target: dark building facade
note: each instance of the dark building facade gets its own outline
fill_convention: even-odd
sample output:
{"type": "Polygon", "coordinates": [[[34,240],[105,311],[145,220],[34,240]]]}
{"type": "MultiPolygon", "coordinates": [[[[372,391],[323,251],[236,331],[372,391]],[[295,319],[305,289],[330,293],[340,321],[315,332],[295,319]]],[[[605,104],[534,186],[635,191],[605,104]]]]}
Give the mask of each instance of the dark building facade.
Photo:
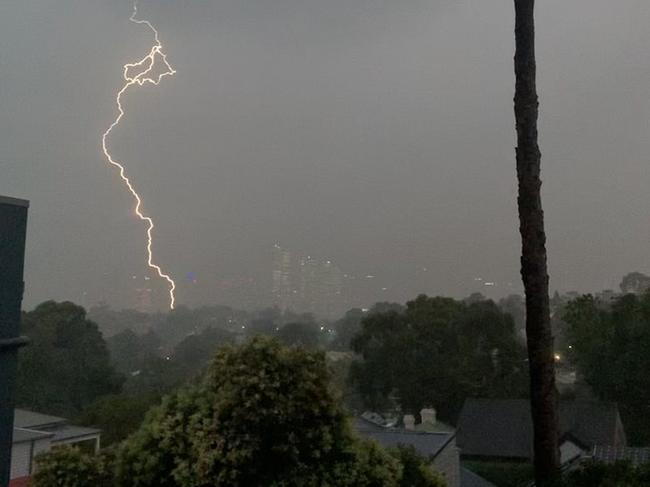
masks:
{"type": "Polygon", "coordinates": [[[20,336],[19,329],[22,298],[24,286],[23,273],[28,203],[27,201],[0,196],[0,485],[8,485],[10,473],[10,454],[12,446],[14,411],[14,395],[18,348],[26,343],[26,339],[20,336]]]}

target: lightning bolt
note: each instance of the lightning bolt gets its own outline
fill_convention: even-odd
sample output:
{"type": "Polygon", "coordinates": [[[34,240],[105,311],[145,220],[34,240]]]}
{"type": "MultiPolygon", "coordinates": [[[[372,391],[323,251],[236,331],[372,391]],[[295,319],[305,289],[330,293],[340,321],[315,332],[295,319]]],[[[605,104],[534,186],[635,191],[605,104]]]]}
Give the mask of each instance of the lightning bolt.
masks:
{"type": "Polygon", "coordinates": [[[147,224],[147,265],[155,271],[160,278],[167,281],[169,288],[170,309],[174,309],[175,303],[175,281],[154,262],[152,247],[153,243],[153,231],[155,227],[153,219],[142,211],[142,200],[126,173],[125,167],[112,157],[108,149],[107,140],[114,128],[119,124],[125,113],[122,103],[122,96],[132,87],[141,87],[147,84],[158,85],[165,76],[173,76],[176,72],[169,63],[162,47],[158,32],[149,21],[138,19],[138,0],[134,0],[132,14],[129,20],[136,24],[146,25],[153,32],[155,42],[148,54],[137,62],[125,64],[123,68],[123,78],[125,83],[116,95],[116,104],[118,111],[118,115],[102,136],[102,148],[108,163],[118,169],[119,175],[126,187],[133,197],[135,202],[134,210],[139,219],[147,224]],[[157,75],[152,74],[157,58],[162,62],[162,68],[157,75]]]}

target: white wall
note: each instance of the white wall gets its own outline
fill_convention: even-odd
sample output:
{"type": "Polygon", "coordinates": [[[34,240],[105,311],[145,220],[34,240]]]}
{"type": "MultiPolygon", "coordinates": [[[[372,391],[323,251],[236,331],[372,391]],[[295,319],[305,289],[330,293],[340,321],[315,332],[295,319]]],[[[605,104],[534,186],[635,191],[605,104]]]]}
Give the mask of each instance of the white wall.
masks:
{"type": "MultiPolygon", "coordinates": [[[[33,452],[31,442],[14,443],[12,446],[10,479],[22,478],[30,475],[30,461],[33,462],[33,458],[35,458],[39,453],[50,450],[51,444],[49,437],[44,439],[36,440],[33,446],[33,452]],[[32,456],[30,459],[30,453],[32,456]]],[[[32,462],[32,470],[35,466],[32,462]]]]}
{"type": "Polygon", "coordinates": [[[10,479],[25,477],[29,475],[31,444],[30,442],[12,444],[10,479]]]}

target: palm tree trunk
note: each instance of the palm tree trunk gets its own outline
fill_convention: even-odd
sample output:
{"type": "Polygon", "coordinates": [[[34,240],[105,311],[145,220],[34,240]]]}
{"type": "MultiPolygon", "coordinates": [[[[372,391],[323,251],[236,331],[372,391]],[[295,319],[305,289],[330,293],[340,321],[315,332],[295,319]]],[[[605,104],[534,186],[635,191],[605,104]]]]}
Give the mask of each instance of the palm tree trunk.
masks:
{"type": "Polygon", "coordinates": [[[534,0],[514,0],[516,21],[515,25],[516,51],[514,60],[516,80],[515,96],[514,100],[517,137],[516,159],[519,190],[518,205],[522,246],[521,271],[526,297],[526,327],[530,374],[531,408],[534,430],[534,455],[535,477],[538,486],[549,485],[558,473],[558,427],[557,394],[555,386],[553,340],[550,321],[547,264],[544,223],[540,191],[540,164],[541,156],[538,145],[537,121],[538,115],[538,101],[536,89],[535,36],[534,27],[534,0]]]}

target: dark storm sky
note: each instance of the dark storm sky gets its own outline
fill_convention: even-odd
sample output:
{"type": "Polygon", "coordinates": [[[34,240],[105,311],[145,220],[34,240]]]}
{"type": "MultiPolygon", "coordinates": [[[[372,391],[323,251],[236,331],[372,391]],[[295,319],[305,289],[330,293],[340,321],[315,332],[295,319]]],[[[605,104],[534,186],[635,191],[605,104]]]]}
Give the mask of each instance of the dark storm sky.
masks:
{"type": "MultiPolygon", "coordinates": [[[[157,225],[155,247],[157,258],[179,281],[179,300],[193,304],[226,300],[219,290],[223,280],[246,278],[265,280],[272,243],[334,261],[348,273],[377,275],[386,298],[403,300],[419,292],[462,296],[478,290],[495,297],[519,290],[512,98],[513,1],[453,0],[141,0],[140,11],[157,26],[177,75],[155,88],[146,88],[125,97],[126,117],[110,139],[111,151],[124,162],[157,225]],[[473,278],[479,276],[498,285],[487,289],[473,278]],[[198,284],[190,285],[183,276],[195,271],[198,284]]],[[[0,3],[0,194],[31,199],[26,276],[26,306],[48,299],[71,299],[88,305],[103,299],[117,306],[131,304],[133,281],[146,275],[143,226],[133,217],[131,200],[101,156],[100,137],[115,115],[114,96],[121,83],[121,65],[144,56],[152,41],[146,29],[128,22],[131,5],[129,0],[5,0],[0,3]]],[[[650,271],[650,2],[645,0],[548,0],[537,3],[541,149],[552,289],[590,291],[616,286],[622,275],[632,270],[650,271]]]]}

